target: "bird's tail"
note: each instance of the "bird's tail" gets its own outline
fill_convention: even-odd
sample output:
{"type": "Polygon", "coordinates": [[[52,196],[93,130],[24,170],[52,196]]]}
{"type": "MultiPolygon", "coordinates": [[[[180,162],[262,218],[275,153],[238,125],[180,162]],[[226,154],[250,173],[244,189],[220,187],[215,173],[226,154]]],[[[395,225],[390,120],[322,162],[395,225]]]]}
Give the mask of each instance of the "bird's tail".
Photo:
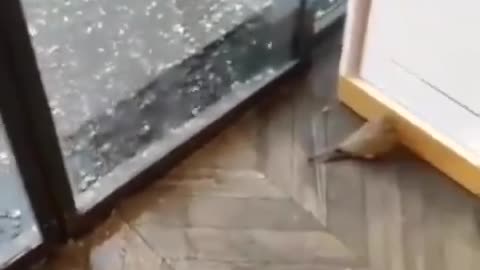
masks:
{"type": "Polygon", "coordinates": [[[328,149],[318,154],[313,155],[308,158],[308,161],[311,162],[318,161],[316,160],[323,162],[339,161],[353,158],[352,154],[337,148],[331,148],[333,149],[328,149]]]}

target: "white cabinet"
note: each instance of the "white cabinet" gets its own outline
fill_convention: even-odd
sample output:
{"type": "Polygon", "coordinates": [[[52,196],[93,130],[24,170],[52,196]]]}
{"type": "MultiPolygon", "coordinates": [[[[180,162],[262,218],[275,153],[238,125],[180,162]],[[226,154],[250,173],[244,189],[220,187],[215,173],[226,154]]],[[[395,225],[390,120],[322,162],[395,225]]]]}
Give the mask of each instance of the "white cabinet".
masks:
{"type": "Polygon", "coordinates": [[[478,66],[480,59],[480,17],[478,13],[480,2],[471,0],[450,1],[418,0],[349,0],[341,66],[339,94],[341,100],[360,114],[368,118],[377,114],[386,113],[396,115],[403,142],[409,147],[435,166],[449,175],[474,193],[480,194],[480,70],[478,66]]]}

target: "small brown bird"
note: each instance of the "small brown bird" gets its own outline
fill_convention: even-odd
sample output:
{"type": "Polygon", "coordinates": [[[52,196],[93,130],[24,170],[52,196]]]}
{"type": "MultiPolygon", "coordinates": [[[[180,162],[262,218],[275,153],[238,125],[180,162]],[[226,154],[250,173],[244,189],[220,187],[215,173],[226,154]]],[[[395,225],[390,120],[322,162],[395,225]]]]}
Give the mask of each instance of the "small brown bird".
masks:
{"type": "Polygon", "coordinates": [[[382,156],[393,150],[398,143],[398,138],[395,126],[391,117],[387,116],[383,116],[371,120],[367,122],[337,145],[318,154],[315,154],[307,159],[311,162],[317,160],[321,160],[322,162],[335,161],[349,159],[362,159],[371,160],[382,156]]]}

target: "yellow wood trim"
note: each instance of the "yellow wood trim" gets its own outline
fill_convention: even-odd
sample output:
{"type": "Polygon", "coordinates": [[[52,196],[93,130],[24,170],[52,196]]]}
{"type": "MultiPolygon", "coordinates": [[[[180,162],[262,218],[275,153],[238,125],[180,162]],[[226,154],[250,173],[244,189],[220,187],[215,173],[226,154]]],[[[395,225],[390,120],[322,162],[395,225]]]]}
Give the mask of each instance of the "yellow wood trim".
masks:
{"type": "Polygon", "coordinates": [[[437,132],[395,102],[389,99],[378,90],[358,78],[340,76],[338,91],[338,96],[341,101],[361,116],[368,119],[381,114],[389,114],[393,116],[396,121],[402,143],[418,155],[473,193],[480,196],[480,168],[478,159],[471,154],[437,132]]]}

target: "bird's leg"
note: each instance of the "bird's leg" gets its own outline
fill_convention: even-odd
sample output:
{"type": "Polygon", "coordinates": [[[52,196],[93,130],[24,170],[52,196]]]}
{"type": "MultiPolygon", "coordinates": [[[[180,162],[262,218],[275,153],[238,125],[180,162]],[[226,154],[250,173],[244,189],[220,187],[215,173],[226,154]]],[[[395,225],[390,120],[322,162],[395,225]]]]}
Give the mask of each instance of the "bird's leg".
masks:
{"type": "Polygon", "coordinates": [[[323,158],[325,154],[323,153],[317,153],[319,154],[314,154],[308,157],[307,161],[310,162],[314,162],[316,160],[323,158]]]}
{"type": "Polygon", "coordinates": [[[311,155],[308,159],[309,162],[313,162],[317,160],[321,160],[323,162],[337,161],[355,158],[352,154],[341,150],[342,149],[334,148],[333,149],[329,149],[324,151],[320,153],[311,155]]]}

